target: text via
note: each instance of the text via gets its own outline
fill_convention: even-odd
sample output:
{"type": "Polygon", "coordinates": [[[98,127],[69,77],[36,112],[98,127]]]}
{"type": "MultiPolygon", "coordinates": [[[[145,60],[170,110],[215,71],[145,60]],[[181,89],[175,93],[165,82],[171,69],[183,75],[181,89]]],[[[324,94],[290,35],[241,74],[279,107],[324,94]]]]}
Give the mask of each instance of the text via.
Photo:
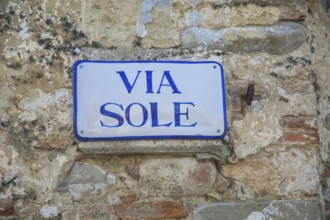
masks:
{"type": "MultiPolygon", "coordinates": [[[[182,123],[181,117],[185,117],[185,120],[189,120],[189,107],[195,107],[195,104],[192,102],[173,102],[173,123],[171,122],[159,124],[158,109],[158,102],[150,102],[148,107],[138,102],[129,104],[126,108],[122,104],[109,102],[104,104],[100,108],[100,113],[104,116],[111,118],[115,120],[115,122],[109,123],[104,120],[100,120],[100,126],[110,128],[115,128],[123,126],[126,120],[128,125],[135,127],[140,127],[145,126],[147,122],[149,117],[151,118],[149,126],[154,127],[159,127],[163,126],[168,127],[172,126],[177,127],[194,127],[198,124],[196,122],[189,124],[182,123]],[[133,112],[140,111],[141,119],[139,122],[133,121],[131,118],[131,113],[132,109],[136,109],[133,112]]],[[[172,88],[172,94],[181,94],[174,81],[169,71],[165,70],[161,78],[156,94],[161,94],[161,90],[164,86],[172,88]]],[[[142,71],[138,71],[133,81],[130,82],[125,72],[126,71],[115,71],[119,75],[128,93],[131,94],[136,83],[142,71]]],[[[153,71],[147,70],[145,73],[146,90],[146,94],[154,94],[153,89],[153,71]]]]}

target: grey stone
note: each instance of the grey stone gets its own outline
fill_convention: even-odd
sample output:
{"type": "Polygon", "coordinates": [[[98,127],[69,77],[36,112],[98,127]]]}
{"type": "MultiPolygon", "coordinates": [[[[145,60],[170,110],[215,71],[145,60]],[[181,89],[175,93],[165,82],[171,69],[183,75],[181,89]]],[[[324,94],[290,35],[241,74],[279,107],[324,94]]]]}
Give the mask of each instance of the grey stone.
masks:
{"type": "Polygon", "coordinates": [[[73,201],[80,201],[84,199],[88,199],[89,200],[94,197],[94,198],[98,198],[104,196],[106,193],[107,184],[72,184],[68,186],[68,190],[70,194],[73,201]]]}
{"type": "Polygon", "coordinates": [[[115,176],[111,174],[108,174],[106,177],[107,184],[110,186],[115,186],[117,182],[117,180],[115,176]]]}
{"type": "Polygon", "coordinates": [[[67,177],[58,185],[57,190],[67,190],[71,197],[72,201],[80,201],[84,199],[100,198],[105,195],[108,186],[112,186],[116,184],[116,177],[111,174],[107,174],[102,168],[97,165],[93,165],[85,163],[76,162],[67,177]]]}
{"type": "Polygon", "coordinates": [[[325,117],[325,124],[324,125],[327,130],[330,130],[330,114],[327,114],[325,117]]]}
{"type": "Polygon", "coordinates": [[[92,165],[84,163],[78,162],[76,162],[70,172],[68,176],[58,185],[58,189],[61,190],[67,190],[70,185],[81,184],[95,184],[93,185],[100,184],[105,184],[106,182],[106,172],[100,167],[96,165],[92,165]]]}
{"type": "Polygon", "coordinates": [[[47,205],[43,207],[42,207],[39,213],[40,213],[40,216],[45,219],[53,218],[58,216],[59,212],[58,208],[56,207],[51,207],[47,205]]]}
{"type": "Polygon", "coordinates": [[[194,220],[220,220],[224,219],[237,220],[270,220],[268,219],[277,220],[319,220],[323,219],[321,213],[320,204],[315,201],[270,201],[268,202],[261,202],[239,203],[232,202],[224,203],[213,203],[204,205],[195,210],[194,215],[194,220]]]}
{"type": "Polygon", "coordinates": [[[161,153],[190,154],[207,153],[211,157],[216,159],[221,162],[225,162],[230,155],[230,151],[229,147],[223,141],[218,139],[219,140],[156,140],[158,141],[152,140],[129,140],[125,141],[83,142],[79,143],[79,149],[83,152],[89,154],[93,153],[96,154],[134,154],[139,153],[146,154],[161,153]]]}
{"type": "Polygon", "coordinates": [[[258,26],[236,27],[213,30],[203,27],[191,27],[184,30],[180,36],[181,43],[184,48],[194,51],[219,50],[226,52],[237,53],[263,52],[276,55],[286,54],[296,49],[304,43],[307,37],[307,34],[305,28],[299,24],[291,22],[281,22],[273,26],[258,26]]]}

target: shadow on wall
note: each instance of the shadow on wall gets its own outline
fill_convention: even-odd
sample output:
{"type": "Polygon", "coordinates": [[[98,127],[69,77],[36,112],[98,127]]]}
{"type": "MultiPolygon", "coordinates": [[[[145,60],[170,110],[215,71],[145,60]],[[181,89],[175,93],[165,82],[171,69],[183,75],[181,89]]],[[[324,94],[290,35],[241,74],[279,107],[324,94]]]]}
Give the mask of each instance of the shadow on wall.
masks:
{"type": "Polygon", "coordinates": [[[330,0],[320,0],[322,7],[326,13],[327,11],[328,13],[328,9],[330,8],[330,0]]]}

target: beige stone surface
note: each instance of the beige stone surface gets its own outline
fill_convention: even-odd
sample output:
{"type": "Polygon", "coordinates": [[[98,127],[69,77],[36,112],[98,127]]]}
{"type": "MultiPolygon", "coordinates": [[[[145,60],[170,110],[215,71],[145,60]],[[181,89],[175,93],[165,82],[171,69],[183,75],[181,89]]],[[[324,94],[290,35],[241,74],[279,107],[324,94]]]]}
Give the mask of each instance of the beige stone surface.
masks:
{"type": "Polygon", "coordinates": [[[293,196],[298,196],[313,195],[317,193],[320,182],[318,175],[318,163],[317,152],[313,150],[294,148],[290,148],[285,151],[273,153],[272,155],[261,157],[263,156],[253,156],[246,159],[246,161],[235,164],[229,164],[222,167],[224,176],[229,177],[241,182],[254,191],[257,197],[270,195],[293,196]]]}
{"type": "Polygon", "coordinates": [[[207,162],[198,162],[193,158],[179,158],[157,159],[148,160],[141,163],[139,167],[140,175],[140,179],[139,183],[141,195],[144,196],[167,196],[176,197],[192,195],[202,195],[210,191],[216,179],[216,169],[213,163],[207,162]]]}
{"type": "MultiPolygon", "coordinates": [[[[238,158],[243,158],[247,156],[258,152],[265,147],[277,141],[282,135],[283,129],[279,123],[281,117],[287,115],[297,116],[302,115],[317,115],[317,105],[313,85],[309,80],[310,60],[295,51],[294,53],[287,56],[272,56],[256,54],[242,55],[229,55],[224,58],[224,67],[226,74],[231,74],[233,78],[228,78],[227,81],[235,82],[232,80],[239,78],[254,83],[256,92],[262,88],[263,93],[259,95],[260,98],[256,97],[251,106],[245,106],[243,110],[243,118],[240,120],[235,120],[229,125],[233,136],[234,150],[238,158]]],[[[237,91],[232,94],[231,99],[239,97],[237,91]]],[[[246,94],[246,88],[242,88],[242,94],[246,94]]]]}
{"type": "MultiPolygon", "coordinates": [[[[69,111],[72,107],[71,91],[66,89],[60,89],[47,94],[45,94],[41,89],[33,89],[18,104],[18,106],[22,113],[19,117],[19,123],[32,123],[31,130],[33,130],[36,137],[36,140],[32,142],[32,146],[49,149],[64,148],[71,142],[71,133],[72,111],[69,111]],[[34,126],[33,124],[39,121],[40,126],[34,126]]],[[[17,129],[21,129],[18,126],[17,129]]]]}
{"type": "Polygon", "coordinates": [[[247,112],[244,119],[238,121],[234,121],[232,125],[232,130],[233,140],[235,148],[235,153],[238,158],[243,158],[251,154],[257,153],[260,148],[265,147],[278,140],[282,136],[282,132],[281,127],[279,123],[279,119],[278,114],[274,113],[274,102],[270,102],[266,103],[256,103],[254,107],[255,111],[251,112],[247,112]]]}
{"type": "Polygon", "coordinates": [[[147,34],[145,38],[143,38],[142,43],[143,46],[148,48],[152,47],[161,48],[166,48],[178,46],[180,44],[179,39],[179,29],[171,15],[171,11],[168,9],[159,8],[155,8],[152,12],[153,18],[153,22],[145,25],[145,29],[147,34]]]}
{"type": "Polygon", "coordinates": [[[243,203],[241,202],[224,202],[210,203],[200,207],[194,212],[194,220],[202,220],[206,219],[210,220],[223,219],[227,219],[238,220],[243,219],[252,220],[267,219],[278,220],[282,219],[299,220],[303,219],[308,220],[319,220],[323,219],[321,208],[319,203],[311,200],[304,201],[294,200],[285,201],[277,200],[270,201],[252,202],[251,201],[243,203]]]}
{"type": "Polygon", "coordinates": [[[0,180],[1,184],[0,201],[0,207],[6,208],[10,207],[12,203],[11,199],[13,194],[22,194],[22,192],[18,186],[17,183],[18,183],[19,165],[17,162],[17,156],[18,156],[17,152],[10,147],[8,147],[8,148],[0,150],[0,180]]]}
{"type": "Polygon", "coordinates": [[[198,13],[200,13],[201,20],[200,25],[204,27],[208,27],[214,29],[226,27],[244,26],[253,25],[271,25],[277,22],[281,13],[279,8],[272,6],[267,6],[263,7],[253,4],[242,5],[235,7],[231,7],[215,8],[210,4],[199,4],[196,9],[198,13]]]}
{"type": "Polygon", "coordinates": [[[133,42],[135,38],[136,32],[136,26],[138,19],[140,9],[139,6],[142,3],[138,0],[120,1],[111,0],[113,1],[100,0],[94,1],[80,1],[80,7],[81,29],[91,40],[96,42],[105,47],[115,47],[119,46],[124,47],[130,47],[133,42]]]}

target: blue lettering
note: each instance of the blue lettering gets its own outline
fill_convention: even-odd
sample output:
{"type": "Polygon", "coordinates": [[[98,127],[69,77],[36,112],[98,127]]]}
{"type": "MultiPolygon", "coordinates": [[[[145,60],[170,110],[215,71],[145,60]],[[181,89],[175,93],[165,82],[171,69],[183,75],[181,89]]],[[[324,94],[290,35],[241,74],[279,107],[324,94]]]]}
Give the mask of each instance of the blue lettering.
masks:
{"type": "Polygon", "coordinates": [[[162,77],[161,82],[158,89],[157,94],[161,93],[160,92],[161,87],[164,86],[169,86],[171,87],[173,91],[171,92],[174,94],[181,94],[181,93],[176,86],[173,79],[172,78],[170,74],[170,71],[164,71],[164,73],[162,77]],[[168,82],[168,84],[164,84],[164,82],[163,84],[164,78],[166,78],[168,82]]]}
{"type": "Polygon", "coordinates": [[[131,83],[129,82],[127,77],[124,71],[116,71],[116,74],[117,72],[120,76],[129,94],[130,94],[138,78],[140,73],[142,72],[140,71],[139,70],[134,80],[133,84],[129,84],[131,83]]]}
{"type": "Polygon", "coordinates": [[[106,110],[106,106],[108,105],[112,105],[117,106],[122,110],[123,110],[123,106],[115,103],[105,103],[107,104],[103,104],[100,108],[100,111],[102,115],[110,117],[116,119],[118,121],[117,125],[107,125],[100,121],[102,127],[119,127],[123,125],[124,121],[123,117],[120,115],[116,113],[106,110]]]}
{"type": "Polygon", "coordinates": [[[128,123],[129,124],[134,127],[139,127],[143,126],[146,122],[148,117],[148,112],[147,110],[142,104],[138,103],[133,103],[129,105],[128,105],[125,111],[125,116],[128,123]],[[141,107],[143,114],[143,119],[140,125],[134,125],[131,120],[130,115],[130,110],[133,105],[137,105],[141,107]]]}
{"type": "Polygon", "coordinates": [[[158,118],[158,103],[149,103],[150,105],[151,113],[152,123],[152,127],[156,127],[163,126],[169,127],[172,123],[172,122],[165,124],[163,124],[159,125],[158,118]]]}
{"type": "Polygon", "coordinates": [[[146,71],[146,81],[147,89],[146,93],[152,93],[153,95],[154,91],[153,93],[152,78],[152,71],[146,71]]]}
{"type": "MultiPolygon", "coordinates": [[[[149,112],[145,106],[140,103],[132,103],[127,106],[126,109],[121,104],[113,103],[104,103],[100,108],[101,115],[109,117],[118,121],[110,123],[104,121],[104,119],[100,121],[101,126],[111,128],[121,127],[124,123],[124,118],[118,113],[108,109],[116,108],[120,110],[125,112],[125,118],[127,122],[130,126],[137,127],[141,127],[145,125],[148,119],[149,112]],[[132,116],[131,111],[132,108],[136,108],[135,109],[133,114],[138,117],[142,115],[141,122],[134,120],[130,117],[132,116]]],[[[189,106],[195,107],[195,104],[192,102],[173,102],[174,107],[174,127],[195,127],[197,124],[197,122],[189,124],[188,122],[182,122],[182,117],[184,121],[190,121],[189,114],[189,106]]],[[[151,127],[170,127],[173,123],[171,122],[160,124],[158,114],[158,102],[150,102],[151,127]]]]}
{"type": "Polygon", "coordinates": [[[186,116],[186,119],[189,120],[189,114],[188,107],[186,108],[186,112],[181,112],[180,105],[191,105],[195,107],[194,103],[192,102],[174,102],[174,111],[175,127],[195,127],[197,123],[196,121],[194,124],[186,125],[182,125],[181,122],[181,115],[186,116]]]}

